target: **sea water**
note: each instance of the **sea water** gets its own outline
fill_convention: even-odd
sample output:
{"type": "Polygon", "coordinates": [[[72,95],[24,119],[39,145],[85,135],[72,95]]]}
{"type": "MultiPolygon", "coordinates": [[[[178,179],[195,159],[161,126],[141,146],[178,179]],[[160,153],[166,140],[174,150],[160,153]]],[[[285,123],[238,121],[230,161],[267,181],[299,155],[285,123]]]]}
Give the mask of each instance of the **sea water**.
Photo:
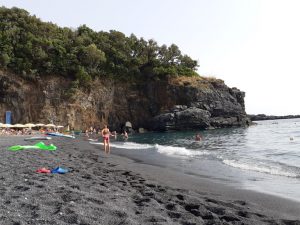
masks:
{"type": "Polygon", "coordinates": [[[258,124],[245,128],[232,128],[201,131],[172,132],[158,133],[147,133],[130,135],[128,141],[124,141],[119,137],[116,141],[112,142],[112,146],[117,148],[116,153],[147,163],[174,169],[190,175],[205,177],[231,185],[276,195],[300,201],[300,119],[289,119],[287,120],[272,120],[255,122],[258,124]],[[195,134],[199,132],[203,136],[203,141],[195,141],[195,134]]]}

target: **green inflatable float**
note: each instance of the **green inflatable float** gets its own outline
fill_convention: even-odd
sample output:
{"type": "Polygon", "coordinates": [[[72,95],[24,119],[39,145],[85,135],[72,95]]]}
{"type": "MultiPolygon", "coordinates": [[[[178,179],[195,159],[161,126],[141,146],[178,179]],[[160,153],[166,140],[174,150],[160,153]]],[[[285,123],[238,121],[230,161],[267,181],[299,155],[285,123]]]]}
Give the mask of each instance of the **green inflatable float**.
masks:
{"type": "Polygon", "coordinates": [[[56,150],[57,148],[56,146],[52,144],[48,145],[46,145],[42,142],[39,142],[34,145],[24,145],[26,146],[18,145],[12,146],[8,148],[8,150],[13,151],[15,151],[27,149],[36,149],[52,151],[56,150]]]}

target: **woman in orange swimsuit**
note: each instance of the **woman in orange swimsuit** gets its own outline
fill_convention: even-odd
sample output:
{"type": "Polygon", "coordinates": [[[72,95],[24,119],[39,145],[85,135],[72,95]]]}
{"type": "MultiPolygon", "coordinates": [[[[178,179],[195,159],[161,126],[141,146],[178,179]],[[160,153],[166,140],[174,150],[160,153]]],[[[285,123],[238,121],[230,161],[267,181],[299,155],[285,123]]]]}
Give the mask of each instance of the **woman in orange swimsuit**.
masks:
{"type": "Polygon", "coordinates": [[[107,125],[105,125],[101,132],[103,138],[104,150],[106,154],[109,154],[110,152],[110,140],[109,142],[110,133],[109,128],[108,130],[107,125]]]}

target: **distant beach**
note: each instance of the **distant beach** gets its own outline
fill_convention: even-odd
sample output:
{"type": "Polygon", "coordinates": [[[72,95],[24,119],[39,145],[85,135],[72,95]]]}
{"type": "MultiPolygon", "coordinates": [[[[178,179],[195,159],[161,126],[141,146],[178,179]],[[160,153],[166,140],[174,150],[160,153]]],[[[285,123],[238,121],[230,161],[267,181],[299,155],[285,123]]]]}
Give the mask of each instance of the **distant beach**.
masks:
{"type": "Polygon", "coordinates": [[[28,144],[23,137],[1,137],[0,142],[1,190],[0,224],[78,224],[82,225],[93,224],[230,224],[300,224],[299,216],[300,210],[299,203],[255,192],[236,189],[216,182],[212,179],[204,179],[148,164],[142,164],[136,161],[115,155],[105,155],[100,146],[92,145],[81,136],[74,139],[67,139],[56,137],[49,141],[45,141],[46,145],[52,143],[59,148],[55,151],[43,151],[35,149],[12,152],[7,150],[9,146],[19,144],[28,144]],[[59,166],[68,169],[68,174],[40,174],[35,171],[43,167],[51,169],[59,166]]]}

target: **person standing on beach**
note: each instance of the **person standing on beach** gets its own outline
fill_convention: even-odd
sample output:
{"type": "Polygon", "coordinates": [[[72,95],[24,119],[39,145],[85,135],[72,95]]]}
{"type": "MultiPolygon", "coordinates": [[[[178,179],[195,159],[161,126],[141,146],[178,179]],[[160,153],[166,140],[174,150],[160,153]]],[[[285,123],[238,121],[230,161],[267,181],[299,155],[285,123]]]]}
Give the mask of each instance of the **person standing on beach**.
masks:
{"type": "Polygon", "coordinates": [[[110,132],[107,126],[108,125],[105,125],[101,132],[103,138],[104,150],[106,154],[109,154],[110,152],[110,142],[109,138],[110,136],[110,132]]]}

